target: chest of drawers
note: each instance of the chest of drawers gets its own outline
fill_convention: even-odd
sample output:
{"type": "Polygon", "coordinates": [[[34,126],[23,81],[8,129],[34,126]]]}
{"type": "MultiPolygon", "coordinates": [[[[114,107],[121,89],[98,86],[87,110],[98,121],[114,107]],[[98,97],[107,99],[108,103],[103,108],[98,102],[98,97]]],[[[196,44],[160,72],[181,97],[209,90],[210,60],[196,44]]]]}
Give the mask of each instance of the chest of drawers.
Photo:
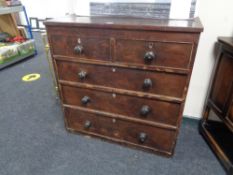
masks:
{"type": "Polygon", "coordinates": [[[174,149],[180,125],[186,96],[199,38],[200,33],[203,29],[198,19],[192,20],[164,20],[146,19],[123,17],[65,17],[67,18],[49,20],[45,23],[52,55],[54,67],[59,87],[60,95],[64,112],[66,128],[70,131],[86,134],[133,147],[158,153],[169,156],[173,154],[174,149]]]}

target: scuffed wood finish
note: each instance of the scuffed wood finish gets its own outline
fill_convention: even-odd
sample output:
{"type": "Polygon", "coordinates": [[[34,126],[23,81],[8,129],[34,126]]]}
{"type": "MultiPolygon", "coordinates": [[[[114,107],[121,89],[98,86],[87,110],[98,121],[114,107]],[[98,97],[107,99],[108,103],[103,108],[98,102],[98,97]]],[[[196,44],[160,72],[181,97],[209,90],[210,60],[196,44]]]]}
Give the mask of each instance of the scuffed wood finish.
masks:
{"type": "Polygon", "coordinates": [[[144,98],[159,100],[168,102],[177,103],[181,103],[185,100],[183,99],[177,98],[160,95],[153,94],[149,93],[144,93],[135,91],[131,91],[123,89],[119,89],[110,87],[99,86],[95,85],[95,86],[89,84],[79,83],[71,82],[69,81],[59,80],[60,85],[68,85],[76,87],[87,88],[89,89],[103,91],[113,93],[118,93],[123,95],[134,96],[144,98]]]}
{"type": "Polygon", "coordinates": [[[109,93],[81,88],[75,88],[71,86],[63,85],[62,90],[64,101],[63,99],[64,104],[79,106],[88,109],[94,109],[108,112],[127,116],[144,120],[152,121],[172,125],[176,125],[180,108],[180,105],[176,103],[164,102],[156,100],[152,100],[144,98],[143,99],[136,97],[132,97],[119,94],[115,93],[109,93]],[[147,115],[142,115],[141,112],[143,106],[147,106],[151,109],[147,115]],[[82,104],[82,100],[85,96],[89,96],[90,100],[87,104],[82,104]]]}
{"type": "Polygon", "coordinates": [[[93,115],[93,114],[80,111],[69,108],[65,108],[65,112],[67,128],[73,131],[78,131],[82,133],[87,133],[92,135],[96,135],[104,138],[106,137],[110,139],[117,140],[119,142],[131,145],[139,145],[140,147],[150,149],[148,150],[153,151],[170,154],[173,148],[173,140],[175,136],[175,132],[164,129],[161,129],[147,125],[143,125],[118,119],[114,119],[97,115],[97,114],[93,115]],[[140,133],[146,133],[145,143],[139,140],[140,133]],[[90,122],[90,127],[85,126],[86,122],[90,122]]]}
{"type": "Polygon", "coordinates": [[[81,82],[86,84],[97,85],[106,87],[110,87],[135,91],[138,91],[146,93],[150,93],[175,97],[183,98],[183,94],[185,86],[186,86],[187,76],[177,74],[165,73],[152,72],[139,70],[129,69],[112,66],[104,66],[88,64],[83,64],[79,63],[75,64],[67,61],[64,62],[58,61],[56,62],[58,69],[58,75],[60,80],[63,80],[75,82],[81,82]],[[147,88],[144,87],[144,83],[145,79],[150,79],[152,82],[152,86],[147,88]],[[83,71],[87,73],[86,78],[80,79],[78,74],[83,71]]]}
{"type": "MultiPolygon", "coordinates": [[[[122,63],[129,63],[136,65],[145,65],[144,57],[147,52],[151,51],[155,54],[155,58],[150,62],[146,65],[155,66],[159,66],[175,68],[181,68],[186,69],[190,67],[191,55],[193,47],[192,42],[176,41],[164,41],[157,37],[158,34],[152,34],[151,39],[129,39],[125,36],[119,36],[120,32],[116,32],[112,33],[108,31],[103,32],[107,35],[102,36],[103,31],[96,31],[94,28],[92,31],[88,31],[82,32],[82,30],[78,31],[72,31],[65,36],[61,35],[56,31],[52,34],[51,39],[53,46],[53,53],[56,55],[75,57],[89,59],[93,60],[112,61],[122,63]],[[78,42],[79,40],[84,49],[82,54],[77,54],[73,51],[78,42]],[[115,39],[114,34],[120,39],[115,39]],[[154,36],[154,40],[152,40],[152,36],[154,36]]],[[[138,37],[136,33],[134,37],[138,37]]]]}
{"type": "Polygon", "coordinates": [[[68,18],[50,20],[45,23],[51,50],[64,112],[66,126],[69,131],[86,134],[119,143],[168,156],[172,156],[176,142],[181,121],[185,101],[195,56],[200,33],[203,29],[198,18],[191,20],[162,20],[124,17],[66,17],[68,18]]]}
{"type": "Polygon", "coordinates": [[[174,73],[178,74],[185,75],[189,74],[191,70],[189,69],[184,69],[168,67],[157,66],[149,65],[149,64],[145,66],[145,64],[141,65],[136,65],[132,63],[131,64],[125,63],[121,63],[110,61],[112,62],[106,61],[104,61],[94,60],[90,62],[90,60],[85,58],[81,58],[77,59],[75,57],[61,56],[57,55],[53,55],[54,59],[62,61],[67,61],[75,63],[81,63],[88,64],[90,63],[96,65],[112,66],[126,68],[130,68],[138,70],[154,71],[159,72],[174,73]]]}
{"type": "Polygon", "coordinates": [[[212,79],[212,84],[211,82],[209,93],[203,115],[203,119],[200,125],[201,132],[226,169],[229,174],[233,174],[233,154],[232,150],[233,144],[232,140],[233,136],[233,75],[233,38],[227,37],[220,37],[218,44],[220,45],[212,79]]]}

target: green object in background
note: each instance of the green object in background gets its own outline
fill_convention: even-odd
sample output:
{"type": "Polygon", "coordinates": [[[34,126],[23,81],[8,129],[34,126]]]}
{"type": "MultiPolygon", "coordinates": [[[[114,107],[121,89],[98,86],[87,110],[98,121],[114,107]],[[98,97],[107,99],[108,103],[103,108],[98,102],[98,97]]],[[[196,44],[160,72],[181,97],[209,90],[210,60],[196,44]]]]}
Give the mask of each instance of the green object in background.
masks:
{"type": "Polygon", "coordinates": [[[7,44],[4,46],[0,47],[0,60],[4,60],[10,58],[14,56],[17,56],[19,53],[17,49],[17,45],[15,44],[10,44],[12,45],[7,44]]]}
{"type": "Polygon", "coordinates": [[[22,43],[17,43],[10,45],[4,46],[1,48],[0,46],[0,65],[13,61],[13,62],[19,59],[25,58],[35,54],[36,50],[35,49],[34,40],[32,39],[33,40],[28,40],[22,43]]]}
{"type": "Polygon", "coordinates": [[[4,60],[0,60],[0,65],[10,62],[13,60],[15,60],[19,59],[23,57],[26,58],[24,57],[28,57],[35,54],[35,50],[31,50],[27,52],[28,53],[21,54],[14,56],[8,58],[4,60]]]}
{"type": "Polygon", "coordinates": [[[17,48],[19,53],[22,54],[26,54],[32,50],[35,50],[34,40],[30,40],[26,41],[20,44],[20,46],[19,44],[17,48]]]}

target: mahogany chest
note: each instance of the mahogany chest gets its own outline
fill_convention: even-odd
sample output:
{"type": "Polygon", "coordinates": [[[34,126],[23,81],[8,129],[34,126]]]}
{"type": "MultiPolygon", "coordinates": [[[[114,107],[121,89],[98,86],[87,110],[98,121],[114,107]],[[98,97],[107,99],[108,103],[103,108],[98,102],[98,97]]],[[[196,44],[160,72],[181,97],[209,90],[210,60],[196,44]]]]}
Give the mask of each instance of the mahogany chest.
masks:
{"type": "Polygon", "coordinates": [[[165,20],[123,17],[102,17],[68,17],[46,21],[45,23],[52,55],[53,62],[64,112],[65,122],[67,130],[98,137],[107,140],[137,148],[154,152],[169,156],[173,154],[180,126],[185,101],[193,66],[200,33],[203,29],[201,24],[198,18],[191,20],[165,20]]]}

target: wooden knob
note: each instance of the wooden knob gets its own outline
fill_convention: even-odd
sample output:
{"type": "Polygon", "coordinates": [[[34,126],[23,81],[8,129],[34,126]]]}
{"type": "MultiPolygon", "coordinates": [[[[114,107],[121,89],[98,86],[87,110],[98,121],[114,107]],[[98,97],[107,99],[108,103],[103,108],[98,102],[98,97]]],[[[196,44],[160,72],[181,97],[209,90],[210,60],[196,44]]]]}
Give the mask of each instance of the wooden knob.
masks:
{"type": "Polygon", "coordinates": [[[155,59],[155,55],[153,51],[149,51],[145,53],[144,58],[145,63],[150,63],[154,60],[152,59],[155,59]]]}
{"type": "Polygon", "coordinates": [[[149,106],[145,105],[143,105],[140,111],[140,115],[143,117],[145,117],[151,112],[151,108],[149,106]]]}
{"type": "Polygon", "coordinates": [[[75,46],[74,51],[75,53],[80,55],[83,54],[84,50],[84,47],[80,44],[79,44],[75,46]]]}
{"type": "Polygon", "coordinates": [[[143,87],[144,89],[148,89],[152,87],[152,83],[153,84],[151,79],[147,78],[145,79],[144,80],[143,87]]]}
{"type": "Polygon", "coordinates": [[[81,102],[83,105],[87,105],[90,101],[90,97],[86,96],[85,96],[81,99],[81,102]]]}
{"type": "Polygon", "coordinates": [[[91,121],[87,120],[86,120],[84,124],[84,128],[89,129],[91,126],[91,121]]]}
{"type": "Polygon", "coordinates": [[[83,71],[80,71],[78,74],[78,75],[80,79],[81,80],[85,79],[87,76],[87,72],[83,71]]]}
{"type": "Polygon", "coordinates": [[[145,142],[147,138],[147,134],[143,132],[141,132],[140,134],[139,132],[138,140],[140,143],[144,143],[145,142]]]}

